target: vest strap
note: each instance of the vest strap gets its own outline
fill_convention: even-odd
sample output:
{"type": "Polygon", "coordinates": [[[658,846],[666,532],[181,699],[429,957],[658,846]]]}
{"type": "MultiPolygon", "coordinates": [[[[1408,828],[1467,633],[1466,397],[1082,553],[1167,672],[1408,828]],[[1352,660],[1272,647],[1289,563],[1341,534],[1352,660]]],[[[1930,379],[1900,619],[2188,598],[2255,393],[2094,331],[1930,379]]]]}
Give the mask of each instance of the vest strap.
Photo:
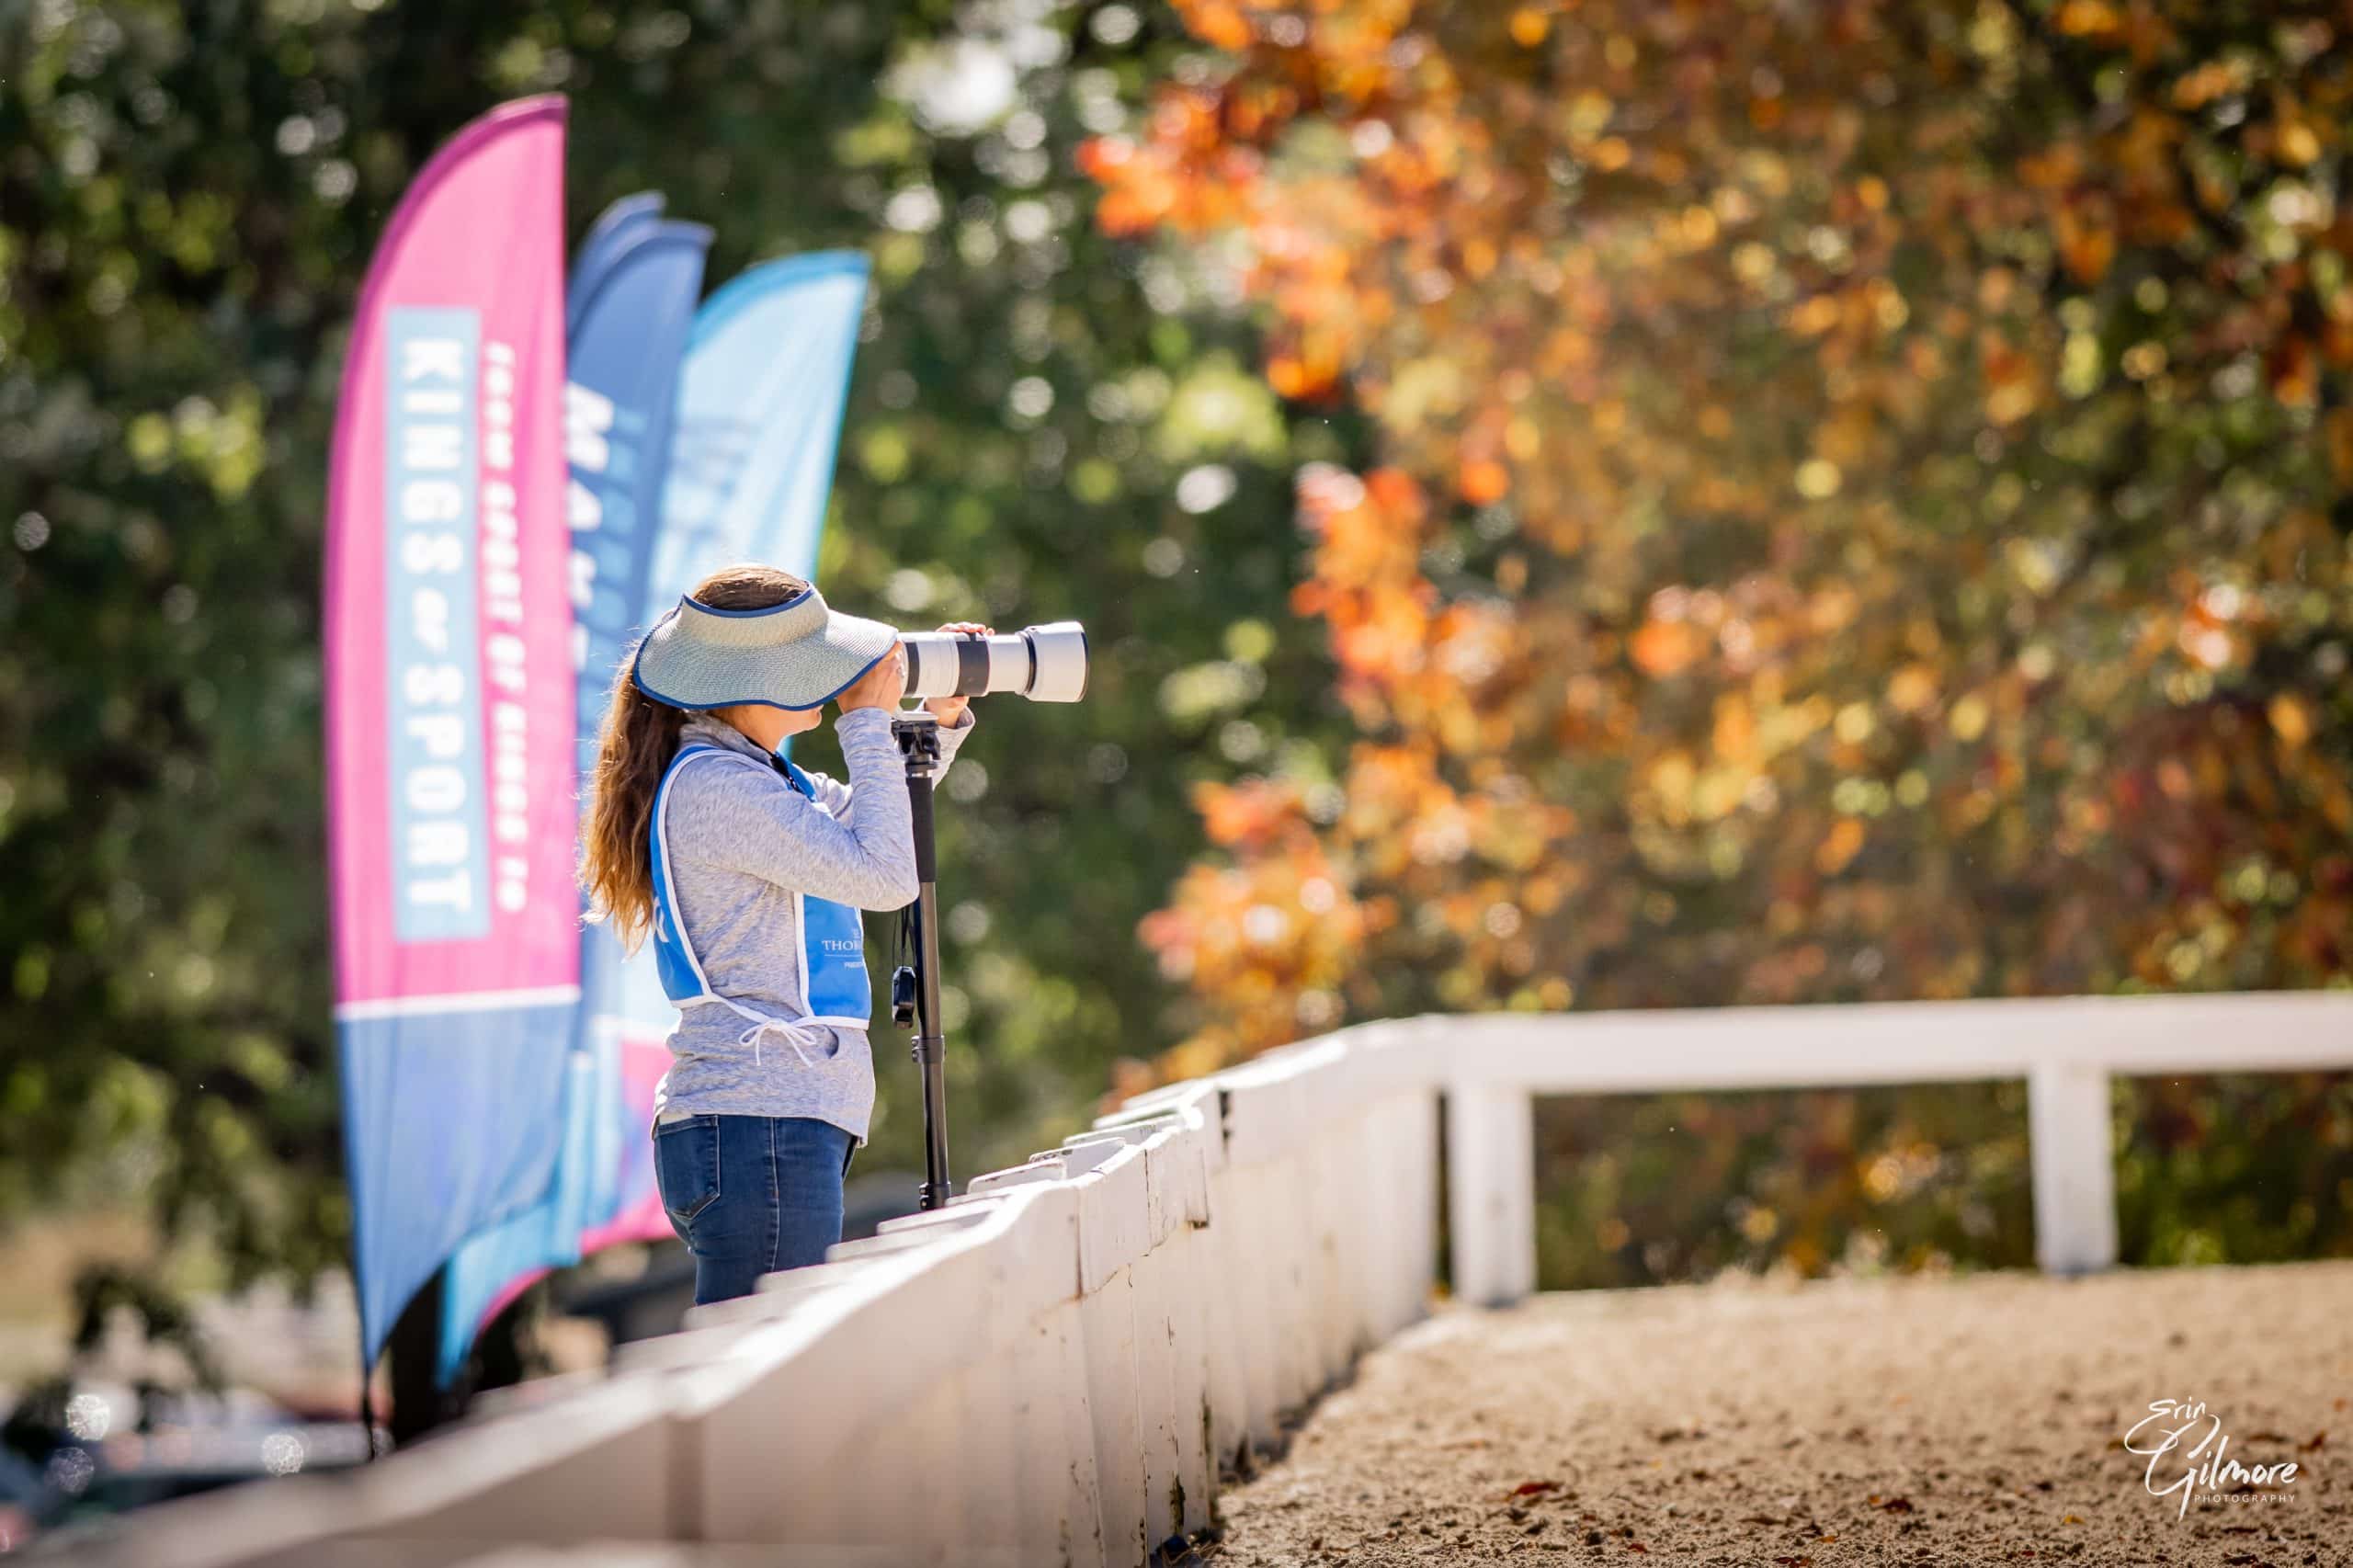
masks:
{"type": "MultiPolygon", "coordinates": [[[[812,903],[827,911],[840,908],[797,892],[792,893],[798,940],[793,957],[809,1017],[787,1018],[759,1011],[714,990],[672,898],[672,878],[665,824],[670,785],[681,767],[705,755],[722,756],[745,766],[759,767],[753,759],[723,747],[696,742],[673,757],[660,785],[650,827],[656,897],[655,949],[665,993],[680,1009],[719,1003],[746,1021],[737,1043],[752,1047],[758,1066],[765,1038],[772,1033],[781,1036],[806,1067],[818,1064],[810,1049],[820,1044],[819,1032],[825,1028],[867,1028],[867,1017],[816,1014],[809,949],[813,934],[812,903]]],[[[790,763],[771,757],[769,766],[797,792],[813,801],[815,791],[804,774],[790,763]]]]}

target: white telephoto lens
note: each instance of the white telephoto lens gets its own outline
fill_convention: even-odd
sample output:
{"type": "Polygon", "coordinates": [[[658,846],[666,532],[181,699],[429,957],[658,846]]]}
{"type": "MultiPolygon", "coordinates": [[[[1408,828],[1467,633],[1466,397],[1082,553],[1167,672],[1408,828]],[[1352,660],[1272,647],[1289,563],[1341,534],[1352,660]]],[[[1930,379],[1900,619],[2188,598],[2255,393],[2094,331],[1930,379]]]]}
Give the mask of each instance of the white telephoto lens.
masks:
{"type": "Polygon", "coordinates": [[[907,657],[906,696],[913,699],[957,696],[972,697],[1010,690],[1040,701],[1074,702],[1083,697],[1086,682],[1088,648],[1083,626],[1074,620],[1028,628],[1016,634],[979,638],[947,632],[913,632],[901,635],[907,657]]]}
{"type": "Polygon", "coordinates": [[[961,639],[949,633],[921,632],[903,634],[901,641],[906,653],[907,679],[904,693],[907,698],[918,699],[956,695],[960,665],[954,643],[961,639]]]}
{"type": "Polygon", "coordinates": [[[1033,668],[1027,693],[1033,701],[1076,702],[1085,695],[1088,670],[1088,647],[1084,627],[1073,619],[1029,628],[1021,634],[1032,650],[1033,668]]]}

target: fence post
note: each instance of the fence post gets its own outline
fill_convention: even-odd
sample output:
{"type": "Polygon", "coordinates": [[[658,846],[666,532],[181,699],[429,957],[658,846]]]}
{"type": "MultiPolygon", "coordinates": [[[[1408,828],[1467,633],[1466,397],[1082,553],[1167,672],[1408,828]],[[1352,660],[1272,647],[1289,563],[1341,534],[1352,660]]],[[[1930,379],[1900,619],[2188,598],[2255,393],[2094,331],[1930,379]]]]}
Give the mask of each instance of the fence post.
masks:
{"type": "Polygon", "coordinates": [[[2101,1066],[2044,1061],[2032,1066],[2029,1075],[2029,1138],[2037,1256],[2040,1267],[2050,1273],[2073,1274],[2109,1268],[2116,1263],[2118,1246],[2109,1074],[2101,1066]]]}
{"type": "Polygon", "coordinates": [[[1514,1085],[1457,1080],[1447,1088],[1448,1181],[1452,1291],[1457,1300],[1478,1305],[1504,1305],[1527,1297],[1535,1287],[1535,1181],[1531,1094],[1514,1085]]]}

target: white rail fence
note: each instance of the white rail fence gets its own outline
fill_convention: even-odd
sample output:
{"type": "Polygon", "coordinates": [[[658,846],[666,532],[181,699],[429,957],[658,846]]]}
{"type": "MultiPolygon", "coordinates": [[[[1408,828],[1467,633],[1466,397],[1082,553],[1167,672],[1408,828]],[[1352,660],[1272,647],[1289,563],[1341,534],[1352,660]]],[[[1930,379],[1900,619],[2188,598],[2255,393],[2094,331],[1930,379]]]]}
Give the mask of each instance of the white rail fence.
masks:
{"type": "Polygon", "coordinates": [[[2353,992],[2255,995],[1897,1005],[1604,1015],[1438,1017],[1359,1027],[1146,1096],[1023,1166],[981,1177],[949,1210],[892,1222],[820,1267],[769,1278],[756,1296],[692,1312],[683,1333],[624,1347],[608,1375],[528,1386],[495,1412],[359,1472],[271,1483],[153,1509],[87,1557],[146,1568],[468,1563],[517,1543],[569,1543],[565,1562],[740,1562],[784,1545],[793,1564],[1140,1563],[1161,1541],[1210,1522],[1221,1461],[1278,1442],[1283,1418],[1427,1307],[1435,1269],[1443,1098],[1450,1270],[1457,1296],[1484,1304],[1514,1301],[1534,1287],[1534,1096],[2024,1079],[2029,1085],[2038,1252],[2046,1268],[2105,1267],[2115,1258],[2109,1084],[2111,1074],[2353,1067],[2353,992]],[[649,1542],[701,1543],[654,1556],[649,1542]]]}
{"type": "Polygon", "coordinates": [[[2114,998],[2063,998],[1608,1013],[1559,1017],[1504,1014],[1417,1019],[1415,1027],[1446,1042],[1453,1288],[1459,1298],[1492,1305],[1518,1299],[1535,1288],[1531,1105],[1537,1096],[1908,1085],[2023,1079],[2029,1085],[2029,1143],[2038,1261],[2047,1270],[2072,1274],[2113,1266],[2117,1254],[2109,1087],[2112,1077],[2353,1068],[2353,990],[2114,998]]]}

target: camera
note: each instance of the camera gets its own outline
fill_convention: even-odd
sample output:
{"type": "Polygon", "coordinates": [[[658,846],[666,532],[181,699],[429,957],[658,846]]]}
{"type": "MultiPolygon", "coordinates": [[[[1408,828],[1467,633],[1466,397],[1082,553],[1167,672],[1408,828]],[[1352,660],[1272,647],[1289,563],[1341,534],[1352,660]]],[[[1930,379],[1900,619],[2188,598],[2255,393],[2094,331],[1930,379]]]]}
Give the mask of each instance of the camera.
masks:
{"type": "Polygon", "coordinates": [[[907,669],[905,697],[912,699],[976,696],[1014,691],[1037,701],[1074,702],[1084,696],[1088,666],[1088,644],[1083,626],[1075,620],[1029,627],[1016,633],[985,637],[938,631],[903,633],[907,669]]]}
{"type": "MultiPolygon", "coordinates": [[[[900,950],[911,960],[895,968],[890,1000],[893,1021],[915,1031],[913,1053],[922,1074],[926,1176],[919,1189],[919,1206],[927,1211],[944,1207],[953,1196],[948,1156],[933,786],[944,756],[938,718],[928,713],[903,712],[891,724],[905,767],[918,881],[915,900],[901,913],[900,950]]],[[[1088,668],[1088,639],[1078,621],[1032,626],[1012,634],[985,636],[943,631],[901,633],[906,674],[904,694],[910,698],[971,697],[1008,690],[1040,701],[1074,702],[1084,696],[1088,668]]]]}

